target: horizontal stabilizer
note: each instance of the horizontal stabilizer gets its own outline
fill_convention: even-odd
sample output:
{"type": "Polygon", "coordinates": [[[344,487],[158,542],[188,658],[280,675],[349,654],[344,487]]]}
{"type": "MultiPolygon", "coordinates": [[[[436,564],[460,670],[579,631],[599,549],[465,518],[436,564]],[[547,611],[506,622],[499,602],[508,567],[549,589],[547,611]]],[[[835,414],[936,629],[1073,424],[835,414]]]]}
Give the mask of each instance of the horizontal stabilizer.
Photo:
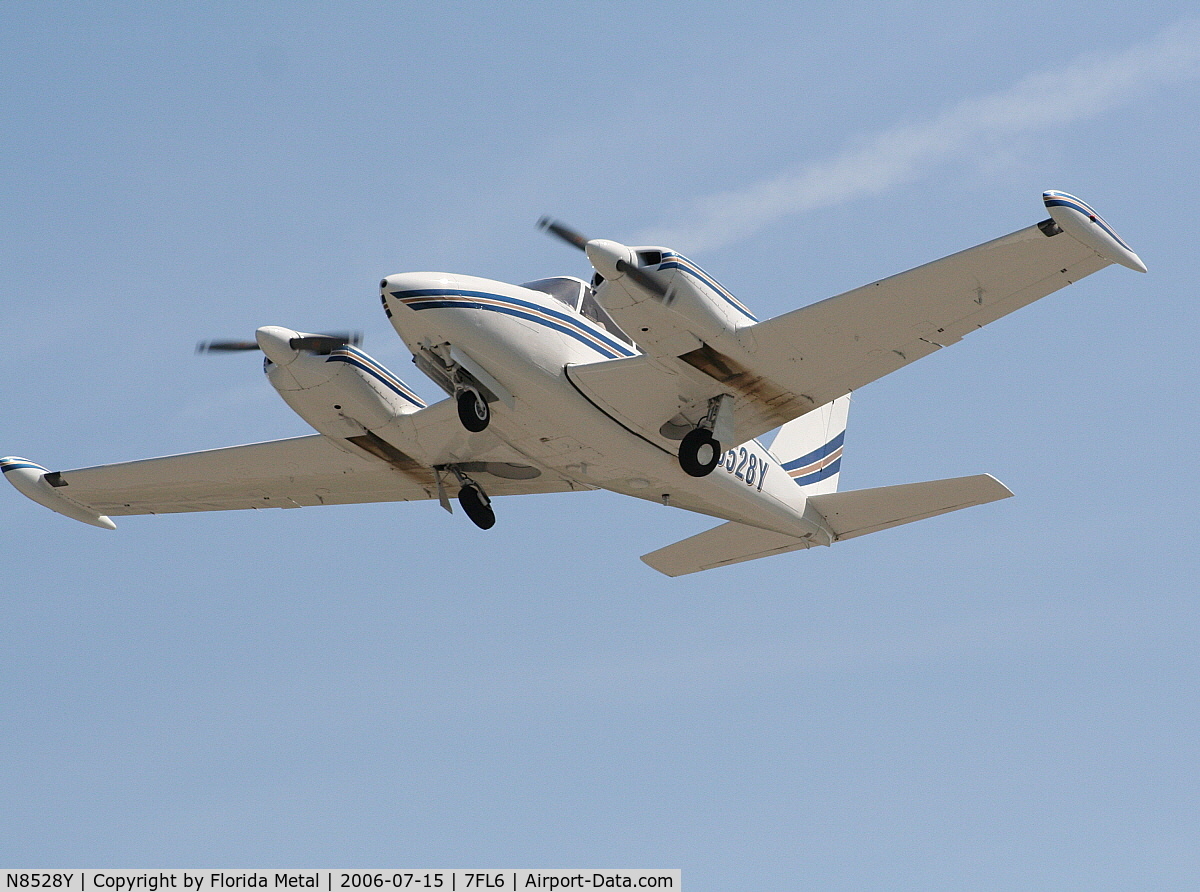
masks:
{"type": "MultiPolygon", "coordinates": [[[[992,476],[984,474],[972,476],[812,496],[807,503],[823,516],[836,542],[1011,496],[1012,492],[992,476]]],[[[824,544],[823,540],[794,537],[734,522],[729,522],[642,556],[643,561],[663,574],[674,577],[824,544]]]]}
{"type": "Polygon", "coordinates": [[[826,494],[810,497],[807,503],[823,516],[837,540],[848,539],[961,509],[1013,496],[1013,492],[989,474],[826,494]]]}
{"type": "Polygon", "coordinates": [[[642,556],[641,560],[654,569],[668,576],[674,577],[810,547],[822,543],[762,529],[735,522],[729,522],[642,556]]]}

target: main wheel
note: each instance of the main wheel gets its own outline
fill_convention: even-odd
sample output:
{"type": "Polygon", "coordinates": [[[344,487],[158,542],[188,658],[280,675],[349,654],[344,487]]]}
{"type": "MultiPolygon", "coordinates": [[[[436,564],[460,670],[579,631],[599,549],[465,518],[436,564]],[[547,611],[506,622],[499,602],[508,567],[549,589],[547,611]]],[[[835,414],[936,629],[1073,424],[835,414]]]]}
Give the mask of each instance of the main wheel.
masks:
{"type": "Polygon", "coordinates": [[[471,432],[480,432],[487,428],[490,421],[490,408],[488,404],[478,392],[472,388],[465,388],[457,395],[457,407],[460,420],[465,429],[471,432]]]}
{"type": "Polygon", "coordinates": [[[711,473],[719,463],[722,450],[720,444],[712,435],[710,431],[700,428],[696,428],[689,432],[680,443],[678,457],[681,468],[689,475],[695,477],[704,477],[711,473]]]}
{"type": "Polygon", "coordinates": [[[458,496],[460,505],[471,521],[478,527],[482,529],[490,529],[495,523],[495,515],[490,505],[490,500],[476,484],[469,484],[462,487],[458,496]]]}

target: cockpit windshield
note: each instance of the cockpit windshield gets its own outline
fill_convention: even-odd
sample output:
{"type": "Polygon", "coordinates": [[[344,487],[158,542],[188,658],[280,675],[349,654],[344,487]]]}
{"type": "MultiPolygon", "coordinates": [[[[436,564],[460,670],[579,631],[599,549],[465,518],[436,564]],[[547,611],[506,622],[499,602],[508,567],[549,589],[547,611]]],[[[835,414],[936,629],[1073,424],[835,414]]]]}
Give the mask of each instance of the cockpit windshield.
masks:
{"type": "Polygon", "coordinates": [[[582,293],[588,286],[583,281],[573,277],[552,277],[524,283],[521,287],[545,293],[574,310],[578,310],[582,293]]]}
{"type": "Polygon", "coordinates": [[[524,283],[521,287],[545,293],[599,325],[611,334],[628,344],[632,345],[633,341],[620,328],[604,309],[596,300],[593,289],[582,280],[572,277],[553,277],[524,283]]]}

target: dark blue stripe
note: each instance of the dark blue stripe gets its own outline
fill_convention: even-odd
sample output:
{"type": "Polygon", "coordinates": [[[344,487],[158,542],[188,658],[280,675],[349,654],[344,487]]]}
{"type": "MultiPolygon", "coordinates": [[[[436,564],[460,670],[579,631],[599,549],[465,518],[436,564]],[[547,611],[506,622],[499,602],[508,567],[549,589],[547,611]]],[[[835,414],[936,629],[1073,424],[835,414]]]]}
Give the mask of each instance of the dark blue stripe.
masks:
{"type": "MultiPolygon", "coordinates": [[[[605,349],[588,339],[580,333],[556,322],[537,317],[529,313],[509,307],[502,307],[483,305],[478,305],[468,308],[494,312],[534,322],[574,338],[607,358],[618,358],[619,354],[605,349]]],[[[435,301],[431,300],[422,302],[418,305],[408,305],[415,310],[422,310],[440,308],[452,308],[463,309],[464,303],[452,301],[435,301]]]]}
{"type": "Polygon", "coordinates": [[[1045,204],[1047,208],[1054,206],[1062,206],[1074,209],[1094,219],[1097,224],[1119,244],[1127,250],[1133,253],[1132,249],[1106,222],[1094,209],[1077,199],[1073,200],[1059,196],[1045,198],[1045,204]]]}
{"type": "Polygon", "coordinates": [[[408,306],[415,310],[439,308],[464,308],[462,301],[437,301],[435,297],[482,297],[505,302],[508,306],[500,307],[482,304],[468,305],[468,308],[496,312],[538,323],[572,337],[608,358],[630,357],[637,354],[599,329],[583,323],[583,317],[576,318],[538,304],[492,293],[437,289],[417,290],[391,293],[399,299],[419,297],[428,299],[408,306]],[[592,336],[608,347],[608,352],[579,332],[580,327],[587,330],[592,336]],[[562,322],[550,321],[519,308],[527,308],[551,317],[562,322]]]}
{"type": "Polygon", "coordinates": [[[27,468],[34,469],[44,473],[48,470],[41,466],[26,460],[19,460],[10,462],[0,462],[0,471],[7,473],[12,470],[27,468]]]}
{"type": "Polygon", "coordinates": [[[845,430],[826,444],[804,456],[781,465],[787,471],[794,470],[822,459],[830,455],[844,444],[845,430]]]}
{"type": "Polygon", "coordinates": [[[840,469],[841,458],[839,458],[827,466],[811,474],[801,477],[795,479],[796,484],[802,486],[821,481],[826,479],[837,473],[840,469]]]}
{"type": "Polygon", "coordinates": [[[422,408],[428,405],[405,387],[396,385],[398,384],[390,380],[375,369],[366,364],[357,357],[344,354],[331,354],[325,362],[344,362],[369,374],[408,401],[422,408]]]}
{"type": "MultiPolygon", "coordinates": [[[[620,354],[628,356],[636,355],[628,347],[608,334],[603,328],[594,325],[584,317],[577,315],[571,315],[542,304],[494,293],[462,290],[425,289],[405,292],[394,292],[394,296],[404,297],[437,296],[447,295],[469,297],[482,297],[506,302],[525,309],[534,310],[550,316],[570,326],[575,326],[587,330],[595,337],[620,354]]],[[[481,309],[493,309],[484,305],[481,309]]]]}
{"type": "Polygon", "coordinates": [[[733,298],[731,294],[692,262],[682,255],[667,253],[663,256],[671,258],[679,258],[679,260],[667,260],[657,268],[661,270],[679,269],[691,275],[707,286],[736,310],[755,322],[759,321],[754,315],[733,298]]]}

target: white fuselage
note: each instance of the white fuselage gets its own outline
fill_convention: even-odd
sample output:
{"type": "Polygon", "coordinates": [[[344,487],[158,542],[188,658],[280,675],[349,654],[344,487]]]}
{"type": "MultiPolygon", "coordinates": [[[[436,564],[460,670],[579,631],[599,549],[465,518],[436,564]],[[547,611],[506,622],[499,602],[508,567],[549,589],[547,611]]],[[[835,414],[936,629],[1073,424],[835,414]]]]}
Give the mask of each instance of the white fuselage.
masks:
{"type": "Polygon", "coordinates": [[[702,479],[685,474],[672,451],[634,432],[596,406],[573,385],[565,370],[570,366],[592,364],[637,355],[636,348],[566,304],[540,291],[482,278],[436,273],[409,273],[389,276],[381,285],[383,302],[395,329],[415,356],[452,347],[488,372],[511,395],[511,406],[501,399],[492,403],[490,430],[527,457],[586,487],[595,487],[687,509],[826,544],[830,533],[815,512],[805,512],[805,496],[766,448],[755,440],[728,450],[716,470],[702,479]]]}

